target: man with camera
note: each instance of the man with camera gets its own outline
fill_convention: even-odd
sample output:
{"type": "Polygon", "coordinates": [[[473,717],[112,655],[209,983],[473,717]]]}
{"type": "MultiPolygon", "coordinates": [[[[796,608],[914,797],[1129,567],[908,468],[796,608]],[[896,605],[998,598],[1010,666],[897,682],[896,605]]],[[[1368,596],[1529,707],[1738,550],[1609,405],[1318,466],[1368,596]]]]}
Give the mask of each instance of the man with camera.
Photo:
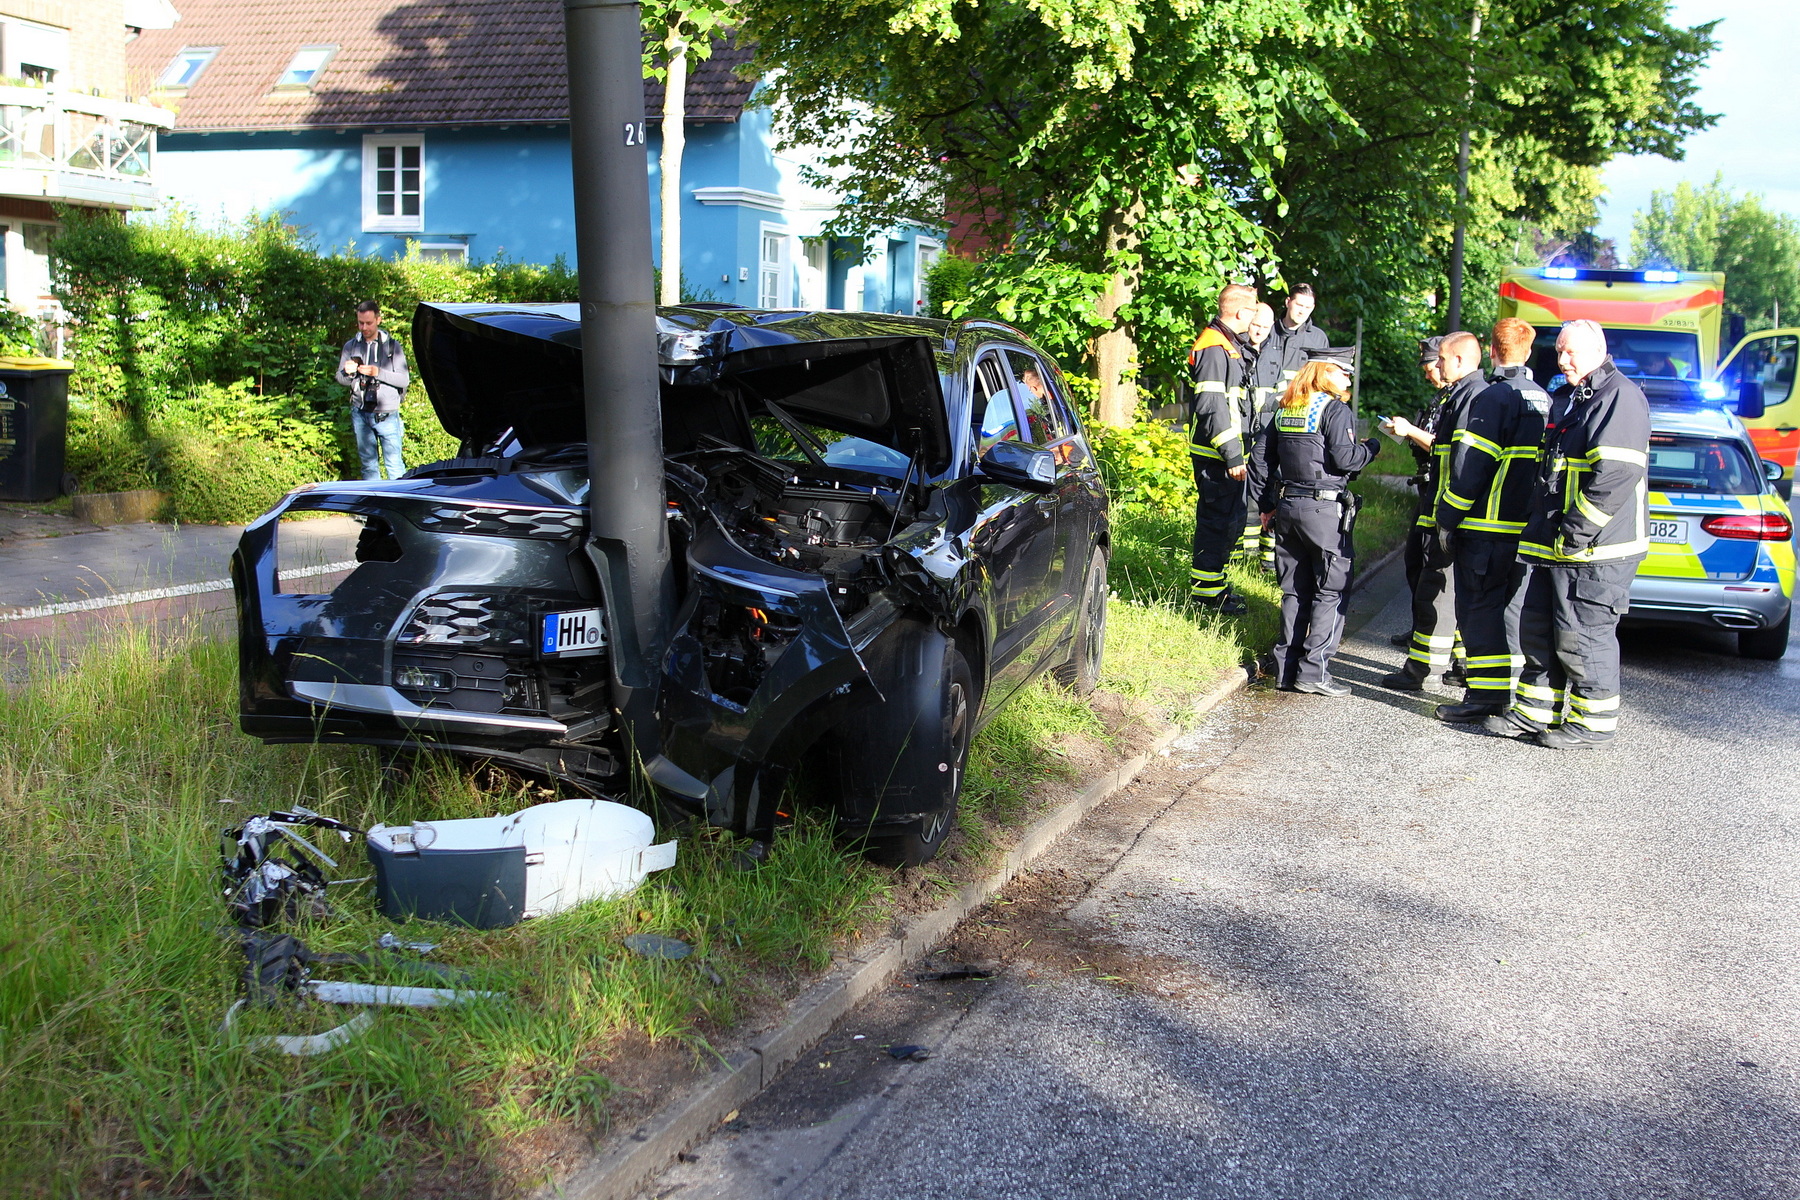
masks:
{"type": "Polygon", "coordinates": [[[404,352],[397,341],[381,330],[381,312],[376,302],[367,299],[356,306],[357,335],[343,345],[335,380],[350,389],[353,433],[364,479],[381,480],[384,465],[389,479],[399,479],[406,469],[402,454],[403,421],[399,411],[410,377],[404,352]]]}

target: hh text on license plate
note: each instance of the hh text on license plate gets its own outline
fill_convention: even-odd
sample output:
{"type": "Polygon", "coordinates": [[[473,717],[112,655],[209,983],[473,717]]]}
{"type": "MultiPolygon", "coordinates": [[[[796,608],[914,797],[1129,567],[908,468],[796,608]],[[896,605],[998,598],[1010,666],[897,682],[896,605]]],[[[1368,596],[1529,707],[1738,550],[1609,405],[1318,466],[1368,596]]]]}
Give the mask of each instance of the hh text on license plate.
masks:
{"type": "Polygon", "coordinates": [[[1654,519],[1649,521],[1649,539],[1654,542],[1685,544],[1688,540],[1686,522],[1681,520],[1660,520],[1654,519]]]}
{"type": "Polygon", "coordinates": [[[541,648],[543,654],[568,656],[599,653],[604,644],[604,635],[600,609],[594,609],[545,614],[543,618],[543,632],[541,648]]]}

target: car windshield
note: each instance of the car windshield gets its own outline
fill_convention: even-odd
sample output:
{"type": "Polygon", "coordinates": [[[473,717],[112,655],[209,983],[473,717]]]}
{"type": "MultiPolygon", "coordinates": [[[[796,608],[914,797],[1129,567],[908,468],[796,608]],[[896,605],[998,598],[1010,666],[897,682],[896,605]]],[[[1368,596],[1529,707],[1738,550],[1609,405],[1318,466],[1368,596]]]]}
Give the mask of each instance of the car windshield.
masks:
{"type": "MultiPolygon", "coordinates": [[[[821,456],[828,465],[897,476],[904,475],[909,467],[909,458],[897,449],[857,436],[802,422],[795,423],[825,448],[821,456]]],[[[799,462],[809,461],[789,430],[770,416],[752,418],[751,425],[757,452],[769,458],[799,462]]]]}
{"type": "MultiPolygon", "coordinates": [[[[1604,329],[1609,353],[1619,371],[1628,376],[1698,380],[1704,376],[1700,361],[1698,335],[1692,332],[1612,328],[1604,329]]],[[[1549,384],[1561,373],[1556,361],[1555,344],[1561,327],[1539,328],[1533,344],[1532,373],[1540,382],[1549,384]]]]}
{"type": "Polygon", "coordinates": [[[1755,495],[1763,491],[1763,478],[1747,453],[1739,444],[1728,440],[1653,433],[1649,448],[1649,486],[1651,490],[1728,495],[1755,495]]]}

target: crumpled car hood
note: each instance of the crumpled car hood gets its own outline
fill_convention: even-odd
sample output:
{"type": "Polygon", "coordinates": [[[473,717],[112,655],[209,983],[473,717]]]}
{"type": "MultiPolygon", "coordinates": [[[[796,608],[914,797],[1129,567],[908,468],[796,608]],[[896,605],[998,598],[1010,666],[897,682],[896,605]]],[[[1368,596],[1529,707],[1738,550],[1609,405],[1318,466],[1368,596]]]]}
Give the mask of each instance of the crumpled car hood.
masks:
{"type": "MultiPolygon", "coordinates": [[[[741,441],[743,422],[763,398],[774,399],[797,417],[920,455],[927,475],[947,470],[952,450],[936,357],[946,351],[946,322],[886,314],[659,308],[658,347],[668,451],[680,452],[682,431],[706,431],[741,441]],[[742,409],[728,399],[734,392],[743,398],[742,409]]],[[[420,304],[413,319],[413,356],[445,431],[471,445],[488,446],[509,430],[526,446],[550,446],[585,441],[579,305],[566,304],[420,304]]]]}

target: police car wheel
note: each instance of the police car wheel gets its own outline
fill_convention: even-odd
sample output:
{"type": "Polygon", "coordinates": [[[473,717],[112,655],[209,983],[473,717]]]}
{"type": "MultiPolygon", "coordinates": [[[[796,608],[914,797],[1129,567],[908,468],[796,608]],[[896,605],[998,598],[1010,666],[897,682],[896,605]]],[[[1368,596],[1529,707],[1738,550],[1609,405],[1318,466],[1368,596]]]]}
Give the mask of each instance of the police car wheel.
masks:
{"type": "Polygon", "coordinates": [[[1762,630],[1742,631],[1737,634],[1739,657],[1767,661],[1779,660],[1785,656],[1790,634],[1792,613],[1791,608],[1778,625],[1762,630]]]}

